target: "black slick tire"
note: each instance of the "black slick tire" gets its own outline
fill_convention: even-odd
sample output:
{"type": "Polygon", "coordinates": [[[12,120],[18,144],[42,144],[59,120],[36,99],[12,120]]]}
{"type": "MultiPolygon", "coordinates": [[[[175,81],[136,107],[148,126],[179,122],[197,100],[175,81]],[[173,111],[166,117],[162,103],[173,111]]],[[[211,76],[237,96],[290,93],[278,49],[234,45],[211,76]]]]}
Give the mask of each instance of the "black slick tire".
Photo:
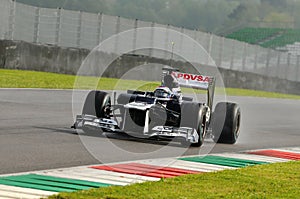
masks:
{"type": "Polygon", "coordinates": [[[212,122],[213,138],[214,142],[218,143],[231,144],[235,144],[239,136],[240,127],[241,121],[241,111],[239,106],[235,103],[223,102],[219,102],[216,106],[213,116],[212,122]]]}
{"type": "MultiPolygon", "coordinates": [[[[197,143],[194,143],[190,146],[199,147],[203,144],[205,135],[206,133],[206,118],[205,120],[206,111],[204,107],[200,104],[193,102],[183,102],[181,106],[181,122],[180,126],[183,127],[189,127],[197,130],[198,136],[198,138],[197,143]]],[[[183,146],[187,146],[187,142],[183,142],[182,144],[183,146]]]]}
{"type": "Polygon", "coordinates": [[[90,91],[87,96],[83,107],[82,114],[92,115],[97,117],[100,118],[109,118],[110,116],[111,99],[107,92],[99,91],[93,90],[95,91],[90,91]]]}

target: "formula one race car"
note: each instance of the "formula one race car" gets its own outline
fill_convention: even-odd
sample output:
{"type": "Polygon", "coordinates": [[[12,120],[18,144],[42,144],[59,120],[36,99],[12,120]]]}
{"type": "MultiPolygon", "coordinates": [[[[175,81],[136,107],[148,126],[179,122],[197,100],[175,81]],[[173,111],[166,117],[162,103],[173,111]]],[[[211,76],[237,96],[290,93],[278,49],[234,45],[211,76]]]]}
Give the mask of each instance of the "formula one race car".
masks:
{"type": "Polygon", "coordinates": [[[95,131],[100,133],[105,132],[121,132],[136,136],[140,138],[154,138],[160,140],[177,140],[185,145],[201,146],[206,135],[210,135],[215,142],[222,143],[234,144],[239,136],[241,113],[239,106],[235,103],[221,102],[217,104],[213,113],[212,112],[215,84],[215,77],[182,73],[175,69],[171,68],[163,68],[163,72],[161,84],[154,92],[149,92],[128,90],[127,93],[123,93],[118,96],[114,95],[115,104],[112,104],[111,98],[107,92],[94,90],[89,92],[86,98],[81,115],[77,115],[75,123],[71,128],[81,129],[85,132],[95,131]],[[206,102],[194,102],[192,97],[184,97],[181,92],[180,86],[204,90],[207,91],[206,102]]]}

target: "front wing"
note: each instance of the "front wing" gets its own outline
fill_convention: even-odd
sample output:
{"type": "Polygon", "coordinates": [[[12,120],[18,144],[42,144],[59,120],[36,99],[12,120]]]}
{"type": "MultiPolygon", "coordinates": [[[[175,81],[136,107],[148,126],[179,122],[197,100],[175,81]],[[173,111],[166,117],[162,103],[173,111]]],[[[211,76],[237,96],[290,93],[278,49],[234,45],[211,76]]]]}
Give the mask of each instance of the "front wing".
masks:
{"type": "MultiPolygon", "coordinates": [[[[146,138],[151,138],[156,137],[164,139],[170,139],[177,138],[184,141],[191,143],[197,143],[198,141],[199,136],[196,130],[192,128],[186,127],[159,126],[155,126],[148,132],[141,132],[142,136],[146,138]]],[[[81,129],[97,131],[102,132],[113,132],[117,133],[120,132],[127,133],[125,132],[119,128],[118,124],[115,120],[111,119],[101,118],[97,118],[96,116],[88,115],[77,115],[75,123],[72,127],[72,128],[77,129],[81,129]]]]}

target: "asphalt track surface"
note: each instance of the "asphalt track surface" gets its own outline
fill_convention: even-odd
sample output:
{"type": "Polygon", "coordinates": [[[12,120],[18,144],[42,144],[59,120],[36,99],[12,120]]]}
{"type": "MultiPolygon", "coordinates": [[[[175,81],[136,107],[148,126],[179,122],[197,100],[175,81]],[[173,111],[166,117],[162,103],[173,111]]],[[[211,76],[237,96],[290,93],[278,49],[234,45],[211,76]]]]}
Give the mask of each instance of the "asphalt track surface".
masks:
{"type": "Polygon", "coordinates": [[[171,157],[181,155],[193,155],[206,153],[227,152],[234,152],[246,150],[256,149],[299,146],[300,140],[300,100],[268,99],[264,98],[244,97],[228,97],[229,101],[233,101],[240,104],[242,111],[242,121],[241,134],[236,145],[214,144],[211,140],[207,140],[201,148],[196,148],[192,147],[187,149],[183,148],[176,143],[159,143],[155,141],[147,140],[142,140],[124,135],[106,134],[103,137],[95,134],[86,134],[69,129],[73,122],[72,103],[72,90],[42,90],[20,89],[0,89],[0,174],[66,167],[142,159],[166,157],[171,157]],[[111,146],[119,149],[115,151],[111,146]],[[159,152],[163,148],[163,152],[159,152]],[[118,152],[125,151],[126,153],[118,152]]]}

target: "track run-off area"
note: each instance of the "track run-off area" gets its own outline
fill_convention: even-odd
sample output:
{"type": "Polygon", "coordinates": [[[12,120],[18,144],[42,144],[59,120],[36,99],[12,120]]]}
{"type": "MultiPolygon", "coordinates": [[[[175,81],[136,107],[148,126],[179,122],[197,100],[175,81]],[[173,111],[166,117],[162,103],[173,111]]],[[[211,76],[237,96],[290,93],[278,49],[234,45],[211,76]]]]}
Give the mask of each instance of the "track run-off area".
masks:
{"type": "MultiPolygon", "coordinates": [[[[4,174],[31,171],[97,164],[129,161],[158,158],[170,158],[178,155],[178,149],[183,150],[179,145],[173,144],[158,143],[153,141],[144,141],[124,135],[107,134],[104,136],[78,134],[75,130],[69,129],[74,120],[72,110],[72,90],[15,89],[0,89],[0,108],[1,112],[0,119],[0,156],[1,160],[0,165],[0,174],[4,174]],[[80,138],[85,136],[99,144],[102,160],[98,160],[91,154],[80,138]],[[106,143],[108,141],[125,150],[130,151],[132,155],[116,154],[112,154],[106,143]],[[167,147],[167,152],[159,155],[147,152],[158,150],[162,147],[167,147]]],[[[228,101],[236,102],[240,105],[242,112],[242,122],[240,136],[237,143],[233,145],[218,144],[214,145],[212,141],[208,139],[201,148],[193,147],[187,148],[182,155],[198,155],[202,153],[231,153],[249,150],[288,147],[295,147],[299,146],[300,140],[300,124],[299,120],[300,112],[300,100],[278,99],[247,97],[234,97],[228,96],[228,101]]]]}

